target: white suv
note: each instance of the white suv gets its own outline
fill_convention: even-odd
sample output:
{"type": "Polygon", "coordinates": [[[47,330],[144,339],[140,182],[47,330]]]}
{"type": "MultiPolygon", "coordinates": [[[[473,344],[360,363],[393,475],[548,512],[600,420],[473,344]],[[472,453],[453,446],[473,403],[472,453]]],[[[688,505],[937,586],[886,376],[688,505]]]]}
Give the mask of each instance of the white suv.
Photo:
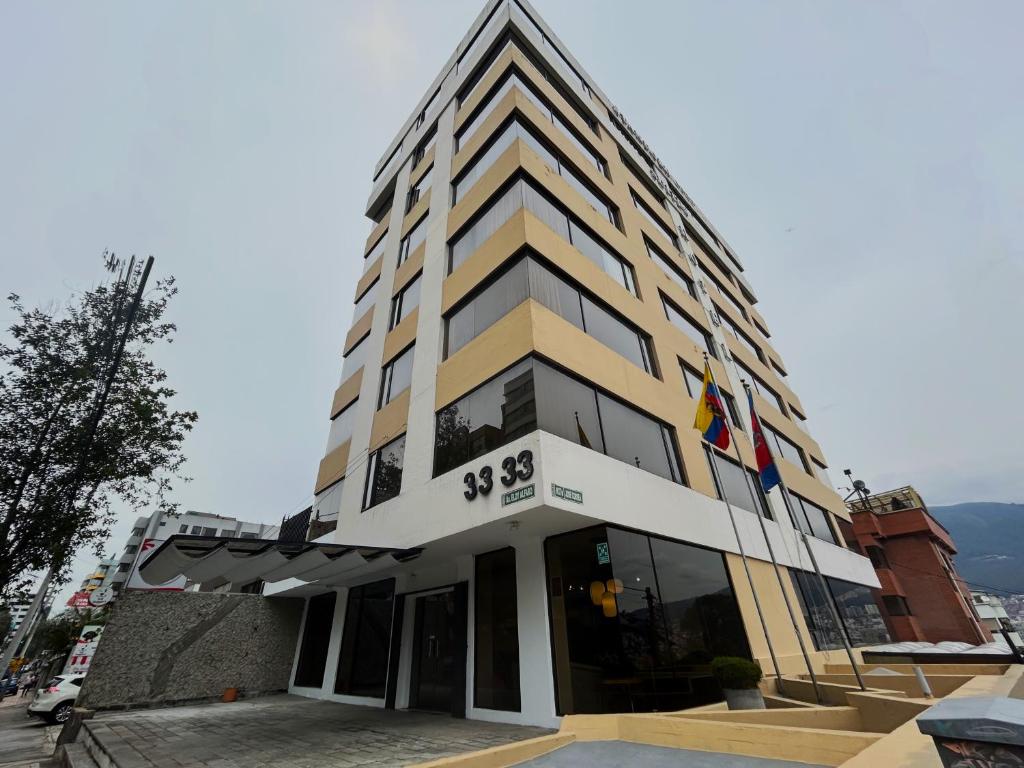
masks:
{"type": "Polygon", "coordinates": [[[38,688],[28,708],[29,715],[43,718],[52,724],[63,724],[69,719],[84,678],[83,676],[57,676],[50,680],[45,687],[38,688]]]}

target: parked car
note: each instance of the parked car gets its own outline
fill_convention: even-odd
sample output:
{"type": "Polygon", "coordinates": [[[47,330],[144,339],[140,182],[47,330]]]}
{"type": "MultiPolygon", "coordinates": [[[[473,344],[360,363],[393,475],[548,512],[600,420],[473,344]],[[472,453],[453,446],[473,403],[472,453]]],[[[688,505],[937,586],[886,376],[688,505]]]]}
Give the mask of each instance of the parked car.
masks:
{"type": "Polygon", "coordinates": [[[46,686],[38,688],[28,708],[28,715],[42,718],[53,724],[64,724],[69,718],[84,679],[84,676],[56,676],[49,681],[46,686]]]}
{"type": "Polygon", "coordinates": [[[15,695],[18,691],[18,684],[19,678],[15,676],[11,676],[0,680],[0,700],[9,695],[15,695]]]}

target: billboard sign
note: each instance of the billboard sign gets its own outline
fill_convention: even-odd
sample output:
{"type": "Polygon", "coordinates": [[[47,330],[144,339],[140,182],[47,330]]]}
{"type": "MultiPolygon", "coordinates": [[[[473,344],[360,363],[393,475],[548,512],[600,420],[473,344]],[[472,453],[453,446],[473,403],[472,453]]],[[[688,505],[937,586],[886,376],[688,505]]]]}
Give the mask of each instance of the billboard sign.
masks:
{"type": "Polygon", "coordinates": [[[83,675],[87,672],[103,631],[103,625],[85,625],[66,663],[63,674],[68,675],[83,675]]]}

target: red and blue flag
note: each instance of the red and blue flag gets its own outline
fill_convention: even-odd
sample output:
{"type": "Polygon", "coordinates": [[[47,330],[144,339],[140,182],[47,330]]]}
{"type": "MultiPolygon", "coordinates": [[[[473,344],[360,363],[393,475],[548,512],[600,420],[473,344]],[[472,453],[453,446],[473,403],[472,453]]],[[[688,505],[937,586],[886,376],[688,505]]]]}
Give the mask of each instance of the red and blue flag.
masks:
{"type": "Polygon", "coordinates": [[[779,472],[770,449],[765,439],[760,420],[755,409],[750,390],[748,388],[747,395],[750,409],[752,425],[752,434],[757,465],[761,484],[763,489],[766,493],[781,482],[779,472]]]}

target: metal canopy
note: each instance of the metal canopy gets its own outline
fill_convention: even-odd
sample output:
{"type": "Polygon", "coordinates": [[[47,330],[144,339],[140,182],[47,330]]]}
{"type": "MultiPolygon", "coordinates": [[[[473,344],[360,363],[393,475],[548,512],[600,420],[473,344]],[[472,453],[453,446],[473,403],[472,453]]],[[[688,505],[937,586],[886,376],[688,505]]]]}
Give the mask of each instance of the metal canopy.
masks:
{"type": "Polygon", "coordinates": [[[355,575],[357,571],[374,571],[418,557],[422,549],[401,549],[334,544],[220,537],[211,537],[175,534],[162,543],[139,568],[140,573],[150,584],[161,584],[183,575],[195,582],[248,582],[257,579],[272,583],[293,577],[308,582],[320,582],[355,575]]]}

